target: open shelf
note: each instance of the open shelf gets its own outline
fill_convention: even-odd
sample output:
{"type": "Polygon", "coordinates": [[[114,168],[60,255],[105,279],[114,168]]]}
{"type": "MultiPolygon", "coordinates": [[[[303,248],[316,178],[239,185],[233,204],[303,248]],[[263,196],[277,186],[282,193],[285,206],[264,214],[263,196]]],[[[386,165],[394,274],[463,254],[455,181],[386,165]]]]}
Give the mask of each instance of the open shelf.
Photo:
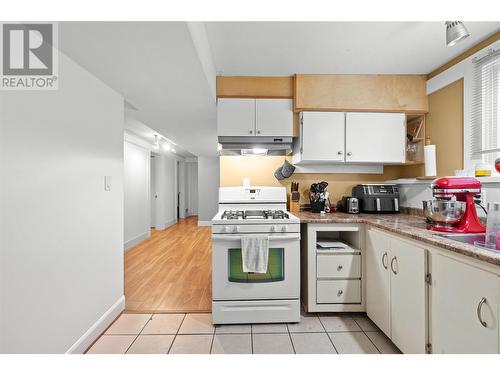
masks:
{"type": "Polygon", "coordinates": [[[425,114],[408,114],[406,118],[406,135],[407,133],[405,149],[405,165],[422,165],[424,162],[425,129],[425,114]]]}

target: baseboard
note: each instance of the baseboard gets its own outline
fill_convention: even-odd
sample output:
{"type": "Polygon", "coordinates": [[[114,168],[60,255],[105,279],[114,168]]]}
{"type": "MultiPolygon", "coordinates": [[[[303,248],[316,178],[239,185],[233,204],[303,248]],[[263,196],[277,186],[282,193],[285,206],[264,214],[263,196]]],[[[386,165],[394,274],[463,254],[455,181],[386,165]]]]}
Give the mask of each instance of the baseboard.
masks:
{"type": "Polygon", "coordinates": [[[125,308],[125,296],[121,296],[81,337],[66,351],[66,354],[83,354],[88,347],[94,342],[125,308]]]}
{"type": "Polygon", "coordinates": [[[164,224],[159,226],[155,226],[155,229],[158,230],[164,230],[171,226],[172,225],[176,223],[176,220],[172,220],[164,224]]]}
{"type": "Polygon", "coordinates": [[[211,226],[211,221],[198,221],[198,226],[211,226]]]}
{"type": "Polygon", "coordinates": [[[150,232],[148,229],[148,231],[137,236],[129,240],[124,243],[124,250],[126,250],[132,247],[149,238],[150,238],[150,232]]]}

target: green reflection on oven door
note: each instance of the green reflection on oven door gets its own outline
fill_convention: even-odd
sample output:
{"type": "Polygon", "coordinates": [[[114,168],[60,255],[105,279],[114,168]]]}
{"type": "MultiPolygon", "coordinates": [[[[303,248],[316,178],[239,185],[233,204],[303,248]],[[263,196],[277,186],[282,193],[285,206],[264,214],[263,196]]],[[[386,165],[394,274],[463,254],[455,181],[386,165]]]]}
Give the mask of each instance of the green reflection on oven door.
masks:
{"type": "Polygon", "coordinates": [[[233,248],[235,249],[229,249],[229,281],[233,282],[250,283],[269,282],[284,281],[284,248],[270,248],[268,258],[268,268],[266,273],[249,273],[243,272],[242,261],[242,256],[241,249],[233,248]]]}

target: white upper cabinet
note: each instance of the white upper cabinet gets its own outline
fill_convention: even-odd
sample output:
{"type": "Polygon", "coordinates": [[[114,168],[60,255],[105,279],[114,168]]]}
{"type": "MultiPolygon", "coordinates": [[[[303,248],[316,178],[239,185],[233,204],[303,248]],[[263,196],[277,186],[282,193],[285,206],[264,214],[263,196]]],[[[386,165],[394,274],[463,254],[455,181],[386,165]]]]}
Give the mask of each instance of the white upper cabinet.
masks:
{"type": "Polygon", "coordinates": [[[218,136],[226,136],[230,137],[243,136],[260,136],[293,137],[293,117],[292,100],[288,99],[251,99],[229,98],[226,99],[220,98],[217,104],[217,116],[218,136]]]}
{"type": "Polygon", "coordinates": [[[432,326],[432,352],[439,354],[451,353],[456,354],[486,354],[499,352],[499,334],[498,301],[499,295],[497,275],[482,270],[459,262],[441,255],[434,255],[432,259],[432,277],[433,281],[431,310],[432,326]]]}
{"type": "Polygon", "coordinates": [[[256,120],[256,136],[268,136],[289,137],[293,137],[293,115],[292,100],[288,99],[256,99],[256,110],[255,114],[256,120]]]}
{"type": "Polygon", "coordinates": [[[404,113],[346,113],[346,162],[365,163],[401,164],[405,162],[405,124],[406,118],[404,113]]]}
{"type": "Polygon", "coordinates": [[[344,162],[344,146],[345,114],[342,112],[303,112],[301,115],[301,120],[300,149],[294,157],[294,162],[344,162]]]}
{"type": "Polygon", "coordinates": [[[255,136],[255,99],[218,99],[217,106],[217,120],[218,136],[255,136]]]}

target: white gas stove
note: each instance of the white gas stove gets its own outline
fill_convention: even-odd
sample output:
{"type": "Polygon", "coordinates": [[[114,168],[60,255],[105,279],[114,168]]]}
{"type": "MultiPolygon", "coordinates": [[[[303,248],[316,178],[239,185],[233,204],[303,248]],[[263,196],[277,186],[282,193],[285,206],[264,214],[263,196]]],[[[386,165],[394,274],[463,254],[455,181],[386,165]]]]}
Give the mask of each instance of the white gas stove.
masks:
{"type": "Polygon", "coordinates": [[[286,189],[281,187],[224,187],[219,189],[219,211],[212,221],[212,315],[214,324],[246,323],[296,322],[300,320],[300,220],[292,214],[286,211],[286,189]],[[269,257],[267,273],[263,274],[242,272],[241,237],[253,235],[267,235],[269,239],[269,257]]]}

